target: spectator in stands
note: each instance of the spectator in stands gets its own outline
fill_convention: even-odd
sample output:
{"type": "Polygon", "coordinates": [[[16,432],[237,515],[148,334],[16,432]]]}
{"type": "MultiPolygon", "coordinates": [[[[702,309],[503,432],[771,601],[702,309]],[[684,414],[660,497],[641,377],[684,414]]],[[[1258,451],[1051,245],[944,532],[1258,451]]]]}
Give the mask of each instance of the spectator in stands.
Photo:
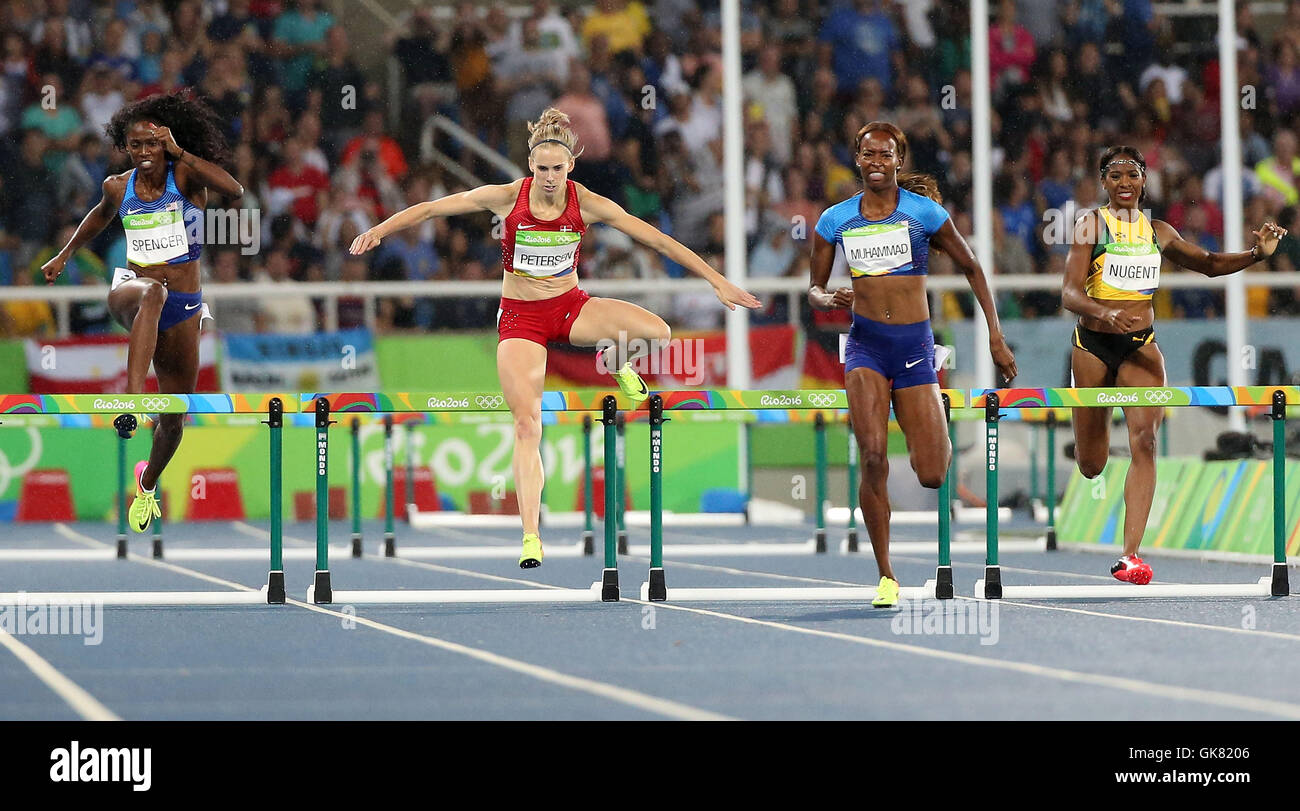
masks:
{"type": "Polygon", "coordinates": [[[1036,44],[1029,30],[1018,23],[1014,0],[999,0],[996,23],[989,28],[989,69],[993,90],[998,93],[1004,92],[1011,86],[1028,83],[1036,56],[1036,44]]]}
{"type": "Polygon", "coordinates": [[[592,91],[591,73],[583,63],[575,61],[570,65],[564,93],[551,104],[569,116],[570,125],[583,147],[583,160],[577,164],[573,179],[582,183],[603,196],[617,197],[619,189],[613,186],[612,168],[609,164],[612,153],[612,137],[604,103],[592,91]]]}
{"type": "MultiPolygon", "coordinates": [[[[223,296],[215,301],[212,307],[216,325],[223,333],[238,334],[248,334],[258,332],[258,319],[263,305],[253,298],[235,297],[228,298],[223,296]]],[[[233,285],[244,283],[241,265],[241,256],[238,248],[226,246],[215,247],[212,253],[212,269],[211,278],[216,284],[233,285]]],[[[267,302],[274,306],[274,299],[267,302]]]]}
{"type": "MultiPolygon", "coordinates": [[[[318,330],[316,310],[310,298],[305,295],[275,295],[260,299],[258,312],[255,318],[257,332],[277,334],[310,334],[318,330]]],[[[277,247],[267,255],[262,272],[258,274],[257,281],[291,286],[296,284],[291,277],[291,265],[288,252],[277,247]]]]}
{"type": "MultiPolygon", "coordinates": [[[[56,325],[51,305],[37,291],[33,291],[35,298],[28,300],[10,300],[0,301],[0,335],[7,338],[50,337],[55,333],[56,325]]],[[[15,272],[12,285],[19,287],[30,287],[32,283],[31,274],[24,272],[15,272]]]]}
{"type": "Polygon", "coordinates": [[[327,56],[326,35],[335,22],[332,15],[322,10],[320,0],[296,0],[293,9],[276,19],[271,44],[272,53],[280,62],[280,76],[282,85],[292,100],[300,96],[306,89],[310,71],[315,60],[327,56]]]}
{"type": "Polygon", "coordinates": [[[66,159],[58,176],[57,187],[58,209],[65,211],[86,211],[101,196],[100,186],[107,173],[107,158],[104,142],[99,135],[88,133],[81,136],[79,149],[66,159]]]}
{"type": "Polygon", "coordinates": [[[496,88],[498,94],[506,99],[505,110],[508,156],[513,163],[521,164],[527,161],[527,134],[526,123],[537,118],[564,85],[568,70],[568,59],[562,49],[543,47],[540,26],[537,20],[529,18],[521,22],[519,42],[497,62],[495,70],[496,88]]]}
{"type": "Polygon", "coordinates": [[[153,95],[166,94],[179,90],[185,85],[183,73],[186,62],[184,52],[177,47],[169,47],[162,55],[160,62],[158,77],[141,88],[137,98],[146,98],[153,95]]]}
{"type": "Polygon", "coordinates": [[[49,171],[57,173],[68,153],[76,149],[82,131],[83,123],[73,104],[57,103],[61,99],[65,99],[63,82],[58,75],[51,73],[44,77],[46,91],[23,112],[20,125],[24,130],[35,129],[40,131],[50,140],[44,152],[44,161],[49,171]]]}
{"type": "Polygon", "coordinates": [[[80,104],[84,133],[102,134],[113,114],[125,104],[125,97],[118,87],[121,81],[108,65],[101,63],[93,66],[87,74],[81,89],[80,104]]]}
{"type": "Polygon", "coordinates": [[[336,24],[329,28],[325,37],[325,50],[323,60],[318,61],[307,77],[307,85],[321,94],[319,117],[321,127],[328,136],[327,149],[332,154],[337,154],[344,144],[363,127],[362,103],[359,94],[366,83],[365,77],[353,58],[351,43],[344,27],[336,24]]]}
{"type": "Polygon", "coordinates": [[[297,137],[285,140],[281,165],[268,178],[270,196],[268,201],[272,215],[288,209],[303,224],[310,227],[316,224],[324,194],[329,188],[329,177],[319,169],[306,163],[303,159],[303,145],[297,137]]]}
{"type": "Polygon", "coordinates": [[[888,94],[892,90],[893,70],[889,55],[901,47],[901,39],[893,20],[886,11],[879,0],[853,0],[852,4],[838,7],[828,14],[819,33],[819,56],[823,63],[828,61],[832,64],[839,93],[850,93],[863,78],[876,78],[888,94]]]}
{"type": "Polygon", "coordinates": [[[44,157],[49,140],[39,129],[28,129],[23,132],[19,161],[7,174],[3,190],[6,196],[5,209],[7,213],[6,231],[20,241],[14,256],[15,267],[25,267],[50,238],[57,219],[57,204],[55,175],[47,168],[44,157]]]}
{"type": "Polygon", "coordinates": [[[793,80],[781,71],[781,48],[779,44],[769,42],[760,51],[757,66],[743,77],[742,85],[746,99],[766,121],[772,144],[772,157],[781,167],[790,161],[794,131],[798,119],[797,93],[793,80]]]}
{"type": "Polygon", "coordinates": [[[1260,181],[1264,186],[1281,199],[1284,204],[1293,206],[1300,202],[1300,191],[1297,187],[1297,177],[1300,173],[1300,155],[1297,155],[1297,137],[1292,131],[1284,129],[1278,131],[1273,137],[1273,155],[1255,165],[1255,171],[1260,181]]]}
{"type": "Polygon", "coordinates": [[[340,157],[340,163],[348,167],[365,152],[374,154],[378,159],[377,167],[391,180],[396,180],[406,174],[408,166],[403,150],[396,140],[385,133],[383,109],[374,107],[365,111],[362,132],[347,142],[340,157]]]}
{"type": "Polygon", "coordinates": [[[604,37],[607,41],[610,51],[616,54],[629,51],[639,58],[646,37],[651,29],[651,22],[643,5],[636,0],[595,0],[595,11],[588,15],[582,27],[581,36],[583,47],[590,51],[594,37],[604,37]]]}

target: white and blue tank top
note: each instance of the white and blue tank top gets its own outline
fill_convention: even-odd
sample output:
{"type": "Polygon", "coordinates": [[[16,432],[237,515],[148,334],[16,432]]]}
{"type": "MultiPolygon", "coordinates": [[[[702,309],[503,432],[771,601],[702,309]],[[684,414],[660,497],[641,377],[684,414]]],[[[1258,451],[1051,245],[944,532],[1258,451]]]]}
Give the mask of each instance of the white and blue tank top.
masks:
{"type": "Polygon", "coordinates": [[[818,220],[815,231],[835,248],[834,268],[847,267],[852,277],[892,275],[926,275],[928,271],[929,240],[949,218],[948,212],[939,204],[928,198],[900,188],[896,208],[887,218],[877,221],[867,220],[861,213],[862,192],[826,209],[818,220]]]}
{"type": "Polygon", "coordinates": [[[133,169],[128,177],[125,193],[117,214],[125,230],[128,262],[138,266],[154,266],[183,263],[196,260],[201,256],[203,223],[203,211],[181,194],[176,184],[173,163],[168,161],[165,191],[156,201],[144,202],[136,194],[135,186],[137,170],[133,169]]]}

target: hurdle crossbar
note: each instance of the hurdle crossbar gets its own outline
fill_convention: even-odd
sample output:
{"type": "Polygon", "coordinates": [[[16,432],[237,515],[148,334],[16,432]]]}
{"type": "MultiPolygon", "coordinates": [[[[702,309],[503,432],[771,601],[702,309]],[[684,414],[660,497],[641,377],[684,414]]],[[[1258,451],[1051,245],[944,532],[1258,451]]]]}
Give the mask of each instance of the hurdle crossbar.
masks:
{"type": "MultiPolygon", "coordinates": [[[[988,504],[985,577],[976,583],[975,596],[984,599],[1012,598],[1031,599],[1117,599],[1191,597],[1281,597],[1290,594],[1285,549],[1285,422],[1287,405],[1300,404],[1300,386],[1222,387],[1141,387],[971,390],[971,406],[985,411],[986,499],[988,504]],[[999,561],[997,498],[998,492],[998,423],[1005,409],[1070,407],[1075,408],[1127,406],[1136,407],[1257,406],[1270,404],[1273,427],[1274,560],[1271,577],[1247,584],[1204,584],[1011,586],[1003,585],[999,561]]],[[[1055,532],[1047,540],[1055,547],[1055,532]]]]}

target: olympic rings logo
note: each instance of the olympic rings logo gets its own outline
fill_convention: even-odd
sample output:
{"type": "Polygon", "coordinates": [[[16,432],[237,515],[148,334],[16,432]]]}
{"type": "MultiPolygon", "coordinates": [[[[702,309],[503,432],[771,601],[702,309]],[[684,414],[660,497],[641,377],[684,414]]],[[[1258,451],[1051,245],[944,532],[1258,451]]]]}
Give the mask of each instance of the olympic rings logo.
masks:
{"type": "Polygon", "coordinates": [[[170,407],[172,403],[170,398],[163,398],[144,398],[141,402],[142,409],[146,411],[161,411],[170,407]]]}
{"type": "Polygon", "coordinates": [[[504,403],[504,399],[502,395],[494,395],[488,396],[480,395],[475,398],[476,405],[481,409],[488,410],[499,409],[504,403]]]}
{"type": "Polygon", "coordinates": [[[832,393],[822,392],[814,392],[809,395],[809,401],[813,406],[822,407],[831,407],[836,401],[836,395],[832,393]]]}
{"type": "Polygon", "coordinates": [[[1151,390],[1144,393],[1144,397],[1149,403],[1156,404],[1164,404],[1169,402],[1173,396],[1173,392],[1166,390],[1151,390]]]}

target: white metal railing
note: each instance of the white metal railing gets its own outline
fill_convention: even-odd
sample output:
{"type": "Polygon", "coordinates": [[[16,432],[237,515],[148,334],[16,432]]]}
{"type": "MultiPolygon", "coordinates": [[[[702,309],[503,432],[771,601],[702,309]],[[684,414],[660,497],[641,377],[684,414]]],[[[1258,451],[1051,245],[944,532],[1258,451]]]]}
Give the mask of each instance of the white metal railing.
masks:
{"type": "Polygon", "coordinates": [[[434,130],[441,130],[461,143],[503,174],[508,179],[513,180],[526,175],[526,171],[494,150],[471,133],[442,114],[434,114],[427,119],[422,129],[420,137],[420,149],[421,159],[425,161],[433,160],[440,155],[434,146],[434,130]]]}
{"type": "MultiPolygon", "coordinates": [[[[324,300],[325,328],[337,329],[339,300],[363,298],[366,326],[376,327],[377,299],[396,297],[439,298],[500,298],[501,281],[440,281],[350,282],[264,282],[206,285],[203,289],[204,299],[213,302],[218,318],[220,314],[219,302],[224,299],[269,299],[304,296],[324,300]]],[[[105,285],[46,287],[0,287],[0,301],[45,300],[53,307],[60,335],[69,334],[71,303],[102,300],[108,292],[105,285]]],[[[711,291],[707,281],[695,278],[672,279],[586,279],[581,284],[586,291],[597,296],[658,296],[711,291]]],[[[790,299],[790,320],[798,320],[798,300],[807,292],[807,279],[798,277],[748,279],[745,288],[759,295],[783,295],[790,299]]],[[[991,277],[997,292],[1013,290],[1060,290],[1061,278],[1052,275],[1028,274],[991,277]]],[[[1161,287],[1171,289],[1225,289],[1228,277],[1208,278],[1192,272],[1162,273],[1161,287]]],[[[1300,272],[1259,272],[1242,274],[1246,287],[1300,287],[1300,272]]],[[[925,282],[930,292],[969,291],[969,285],[962,275],[929,276],[925,282]]],[[[832,279],[832,287],[846,283],[846,279],[832,279]]]]}

